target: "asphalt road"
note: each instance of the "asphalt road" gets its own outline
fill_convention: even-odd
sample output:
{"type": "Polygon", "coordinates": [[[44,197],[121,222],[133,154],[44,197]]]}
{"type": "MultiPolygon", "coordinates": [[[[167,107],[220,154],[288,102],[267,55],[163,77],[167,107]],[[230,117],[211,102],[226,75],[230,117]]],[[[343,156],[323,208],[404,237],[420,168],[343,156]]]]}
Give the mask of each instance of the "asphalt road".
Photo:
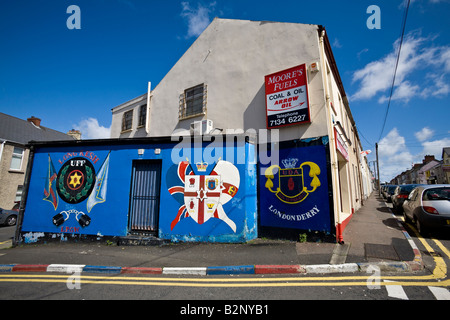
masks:
{"type": "Polygon", "coordinates": [[[15,229],[16,231],[16,226],[0,226],[0,244],[12,239],[14,237],[15,229]]]}
{"type": "MultiPolygon", "coordinates": [[[[192,312],[213,312],[213,316],[252,314],[273,316],[282,310],[294,310],[299,307],[295,300],[443,300],[450,300],[450,280],[448,276],[448,268],[450,264],[450,234],[434,233],[423,239],[412,226],[406,223],[406,228],[421,252],[426,269],[417,273],[376,274],[376,270],[371,274],[302,275],[206,276],[132,275],[121,274],[115,275],[90,274],[76,275],[53,273],[0,273],[0,300],[146,300],[149,306],[158,310],[163,309],[174,315],[192,312]],[[208,306],[216,309],[205,309],[208,306]]],[[[0,243],[7,241],[14,235],[15,227],[0,227],[0,243]]],[[[0,255],[7,254],[7,249],[2,249],[0,255]]]]}

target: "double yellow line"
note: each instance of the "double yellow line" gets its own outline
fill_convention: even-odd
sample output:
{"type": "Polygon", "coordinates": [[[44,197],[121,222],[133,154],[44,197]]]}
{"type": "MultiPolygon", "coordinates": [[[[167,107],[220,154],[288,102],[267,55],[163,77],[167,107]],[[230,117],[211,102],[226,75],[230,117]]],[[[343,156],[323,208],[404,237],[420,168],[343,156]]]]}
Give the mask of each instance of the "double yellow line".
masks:
{"type": "MultiPolygon", "coordinates": [[[[370,275],[360,276],[318,276],[312,277],[305,275],[278,277],[272,277],[265,275],[265,277],[255,277],[249,278],[233,277],[220,278],[212,276],[193,278],[156,277],[128,276],[120,276],[116,275],[104,276],[86,275],[82,274],[77,280],[80,285],[88,284],[113,285],[165,286],[188,287],[304,287],[319,286],[323,287],[330,286],[368,286],[368,280],[374,277],[370,275]]],[[[380,286],[396,285],[405,286],[425,286],[450,287],[450,279],[447,279],[447,266],[442,256],[438,255],[425,239],[420,236],[415,228],[410,226],[416,236],[433,258],[435,263],[435,267],[432,274],[420,276],[409,275],[397,276],[381,276],[377,279],[375,279],[380,286]],[[385,282],[381,280],[395,280],[393,281],[385,282]]],[[[0,282],[35,282],[58,283],[67,283],[73,280],[75,275],[64,275],[8,274],[0,275],[0,282]]],[[[446,256],[450,259],[450,252],[439,240],[432,238],[433,242],[438,246],[446,256]]]]}

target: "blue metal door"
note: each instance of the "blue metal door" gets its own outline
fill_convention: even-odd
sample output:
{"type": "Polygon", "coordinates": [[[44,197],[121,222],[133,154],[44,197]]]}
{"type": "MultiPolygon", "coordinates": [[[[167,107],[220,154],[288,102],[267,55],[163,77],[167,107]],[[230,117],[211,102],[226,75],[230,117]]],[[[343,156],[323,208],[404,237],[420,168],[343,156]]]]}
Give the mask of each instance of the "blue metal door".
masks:
{"type": "Polygon", "coordinates": [[[129,229],[132,233],[134,231],[141,232],[156,232],[158,225],[159,203],[160,195],[161,173],[161,161],[145,160],[137,160],[133,162],[132,181],[130,200],[129,229]]]}

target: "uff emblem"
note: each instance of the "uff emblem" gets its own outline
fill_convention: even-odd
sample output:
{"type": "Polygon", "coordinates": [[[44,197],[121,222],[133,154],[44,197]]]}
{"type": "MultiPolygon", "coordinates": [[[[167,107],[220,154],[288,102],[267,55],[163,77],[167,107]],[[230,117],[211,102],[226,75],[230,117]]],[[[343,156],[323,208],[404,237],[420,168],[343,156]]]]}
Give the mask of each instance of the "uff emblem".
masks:
{"type": "Polygon", "coordinates": [[[56,188],[59,195],[63,201],[73,204],[79,203],[86,199],[90,194],[95,185],[95,170],[92,164],[84,158],[78,157],[69,160],[62,166],[57,176],[57,181],[56,188]]]}

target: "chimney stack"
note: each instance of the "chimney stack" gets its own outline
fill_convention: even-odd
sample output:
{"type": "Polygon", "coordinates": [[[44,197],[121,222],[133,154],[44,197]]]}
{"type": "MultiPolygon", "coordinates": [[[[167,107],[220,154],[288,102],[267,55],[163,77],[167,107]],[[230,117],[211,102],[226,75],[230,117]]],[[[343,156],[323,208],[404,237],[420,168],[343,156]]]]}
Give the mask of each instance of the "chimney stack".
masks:
{"type": "Polygon", "coordinates": [[[33,123],[35,126],[40,127],[41,119],[37,118],[33,116],[31,116],[31,117],[27,119],[27,121],[33,123]]]}
{"type": "Polygon", "coordinates": [[[66,134],[70,136],[71,136],[75,139],[77,140],[81,140],[81,132],[78,130],[73,129],[71,130],[66,134]]]}
{"type": "Polygon", "coordinates": [[[435,160],[435,156],[433,155],[425,155],[424,159],[423,160],[423,164],[425,164],[431,161],[435,160]]]}

